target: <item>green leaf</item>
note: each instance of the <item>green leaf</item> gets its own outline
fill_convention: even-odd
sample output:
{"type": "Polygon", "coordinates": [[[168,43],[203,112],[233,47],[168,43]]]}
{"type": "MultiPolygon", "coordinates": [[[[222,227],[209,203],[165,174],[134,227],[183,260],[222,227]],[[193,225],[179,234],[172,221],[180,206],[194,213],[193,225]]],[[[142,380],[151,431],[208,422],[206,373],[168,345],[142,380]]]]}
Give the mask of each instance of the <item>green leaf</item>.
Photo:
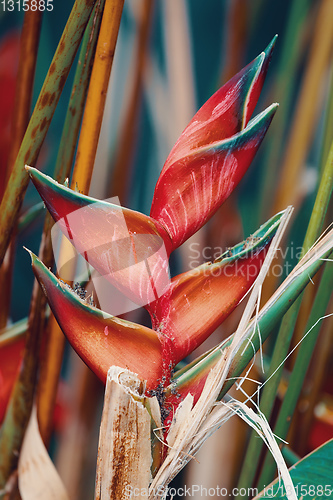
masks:
{"type": "MultiPolygon", "coordinates": [[[[332,499],[333,495],[333,480],[332,476],[333,466],[333,439],[331,439],[301,460],[289,469],[292,480],[294,484],[297,496],[303,500],[311,499],[332,499]]],[[[254,500],[259,499],[271,499],[280,500],[287,498],[281,482],[280,486],[277,479],[256,496],[254,500]]]]}

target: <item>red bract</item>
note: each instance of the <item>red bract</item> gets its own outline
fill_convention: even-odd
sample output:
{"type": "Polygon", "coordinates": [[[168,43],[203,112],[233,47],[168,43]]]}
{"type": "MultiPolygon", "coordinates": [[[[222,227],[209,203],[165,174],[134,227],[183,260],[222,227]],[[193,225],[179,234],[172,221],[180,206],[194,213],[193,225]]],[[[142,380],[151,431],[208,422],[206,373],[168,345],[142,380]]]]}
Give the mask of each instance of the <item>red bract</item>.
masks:
{"type": "Polygon", "coordinates": [[[176,355],[176,363],[184,358],[203,342],[229,315],[234,309],[257,277],[265,257],[268,245],[256,250],[252,248],[249,257],[237,257],[232,261],[227,258],[212,263],[208,263],[174,278],[167,292],[149,308],[154,328],[172,339],[176,355]]]}
{"type": "Polygon", "coordinates": [[[276,39],[275,36],[272,41],[262,53],[218,90],[199,110],[182,133],[169,155],[164,166],[164,171],[178,160],[187,156],[195,150],[212,143],[223,140],[236,134],[246,127],[257,103],[264,81],[272,54],[276,39]]]}
{"type": "Polygon", "coordinates": [[[169,282],[168,267],[168,259],[171,249],[171,242],[167,233],[160,223],[145,215],[104,201],[100,201],[73,191],[57,183],[35,169],[29,167],[28,171],[35,185],[55,221],[80,254],[102,275],[114,284],[128,297],[138,305],[145,305],[156,299],[162,292],[169,282]]]}
{"type": "Polygon", "coordinates": [[[73,347],[101,380],[105,383],[108,369],[111,365],[115,365],[131,369],[148,382],[148,388],[152,387],[156,380],[160,379],[165,368],[163,360],[168,364],[168,351],[166,343],[162,341],[161,336],[152,330],[143,326],[111,316],[87,304],[67,285],[56,278],[34,254],[30,252],[34,272],[46,295],[52,310],[66,336],[73,347]]]}
{"type": "Polygon", "coordinates": [[[254,110],[265,78],[275,42],[276,36],[263,53],[236,75],[213,95],[196,114],[181,135],[166,161],[156,186],[150,215],[164,225],[170,233],[173,243],[173,248],[177,247],[207,222],[236,186],[249,166],[265,134],[276,109],[276,104],[257,117],[249,130],[245,129],[254,110]]]}
{"type": "Polygon", "coordinates": [[[271,55],[274,40],[263,53],[218,91],[198,112],[183,133],[168,157],[156,186],[150,217],[113,204],[92,199],[58,184],[32,167],[27,167],[30,176],[53,217],[62,231],[86,260],[128,297],[138,304],[146,307],[152,318],[152,329],[147,328],[115,318],[89,306],[50,273],[36,257],[32,255],[33,269],[47,296],[51,307],[62,329],[77,352],[104,382],[110,365],[128,368],[147,381],[147,390],[154,391],[169,384],[171,371],[177,363],[203,342],[237,305],[251,287],[259,272],[268,246],[278,227],[282,215],[277,215],[260,228],[253,238],[238,245],[214,261],[169,280],[168,260],[170,253],[204,224],[230,194],[246,171],[260,145],[278,105],[273,105],[249,122],[260,92],[271,55]]]}
{"type": "Polygon", "coordinates": [[[160,222],[169,232],[174,248],[176,248],[204,225],[231,193],[242,178],[253,159],[259,147],[277,109],[277,105],[273,104],[249,123],[245,129],[228,139],[223,139],[195,149],[187,156],[181,158],[170,165],[164,167],[156,186],[151,211],[151,216],[160,222]]]}

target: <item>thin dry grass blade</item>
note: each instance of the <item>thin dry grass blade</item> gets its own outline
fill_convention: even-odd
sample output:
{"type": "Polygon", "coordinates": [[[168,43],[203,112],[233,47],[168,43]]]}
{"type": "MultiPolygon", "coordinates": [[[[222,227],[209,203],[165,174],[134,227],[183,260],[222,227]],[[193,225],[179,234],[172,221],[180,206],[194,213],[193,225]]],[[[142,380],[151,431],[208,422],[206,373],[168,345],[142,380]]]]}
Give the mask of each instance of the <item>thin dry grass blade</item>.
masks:
{"type": "Polygon", "coordinates": [[[271,454],[275,461],[278,469],[279,479],[283,479],[284,487],[286,492],[285,494],[288,500],[297,500],[297,496],[293,482],[282,454],[274,435],[268,423],[263,414],[255,412],[245,404],[238,401],[231,401],[224,404],[244,420],[249,426],[253,428],[267,446],[271,453],[271,454]]]}

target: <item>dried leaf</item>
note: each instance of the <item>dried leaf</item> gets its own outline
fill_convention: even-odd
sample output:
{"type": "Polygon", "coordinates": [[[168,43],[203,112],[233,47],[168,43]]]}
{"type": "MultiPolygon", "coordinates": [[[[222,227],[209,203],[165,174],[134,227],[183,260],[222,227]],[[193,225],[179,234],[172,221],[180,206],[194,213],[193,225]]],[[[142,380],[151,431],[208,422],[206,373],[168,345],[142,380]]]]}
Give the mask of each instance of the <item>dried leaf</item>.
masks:
{"type": "Polygon", "coordinates": [[[66,490],[50,458],[39,433],[36,408],[34,407],[31,415],[29,424],[27,428],[20,455],[18,467],[18,475],[19,489],[22,500],[69,500],[66,490]]]}
{"type": "MultiPolygon", "coordinates": [[[[131,491],[148,491],[150,479],[151,453],[150,437],[151,429],[151,419],[148,412],[140,400],[144,388],[142,382],[136,375],[128,371],[112,366],[108,373],[103,412],[100,432],[96,479],[95,500],[103,500],[129,498],[131,491]]],[[[144,494],[136,497],[145,498],[144,494]]]]}

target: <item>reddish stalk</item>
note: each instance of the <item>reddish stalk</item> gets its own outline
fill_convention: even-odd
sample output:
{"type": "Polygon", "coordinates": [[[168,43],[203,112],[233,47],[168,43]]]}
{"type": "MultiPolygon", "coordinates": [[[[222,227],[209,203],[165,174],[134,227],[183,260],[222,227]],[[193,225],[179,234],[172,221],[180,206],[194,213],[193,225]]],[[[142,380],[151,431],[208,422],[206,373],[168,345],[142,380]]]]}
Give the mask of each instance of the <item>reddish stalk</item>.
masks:
{"type": "MultiPolygon", "coordinates": [[[[34,79],[36,64],[42,16],[42,12],[29,10],[25,13],[20,42],[20,55],[16,86],[15,104],[12,121],[11,140],[10,148],[5,179],[3,187],[7,184],[10,175],[26,129],[29,122],[34,79]]],[[[0,271],[0,302],[2,306],[0,310],[0,329],[6,326],[10,304],[12,271],[14,256],[14,243],[12,242],[0,271]]]]}

